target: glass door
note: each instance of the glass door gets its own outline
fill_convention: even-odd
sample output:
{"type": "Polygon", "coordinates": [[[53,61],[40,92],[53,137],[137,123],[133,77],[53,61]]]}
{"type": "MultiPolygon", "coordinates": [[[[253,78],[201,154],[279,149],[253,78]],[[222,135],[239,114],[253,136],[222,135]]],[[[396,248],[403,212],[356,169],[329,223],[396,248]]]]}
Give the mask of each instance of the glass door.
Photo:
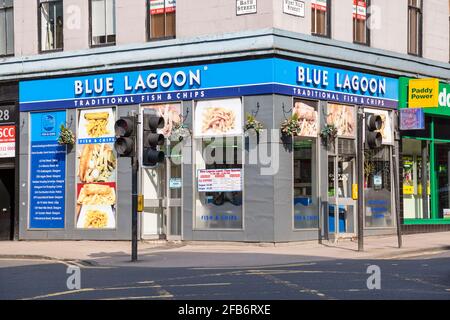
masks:
{"type": "Polygon", "coordinates": [[[437,186],[437,203],[438,207],[437,214],[437,219],[450,218],[450,194],[449,190],[450,186],[450,176],[449,172],[450,158],[450,143],[445,142],[441,142],[435,141],[435,171],[437,186]]]}
{"type": "Polygon", "coordinates": [[[335,238],[346,234],[353,235],[355,232],[355,217],[356,201],[352,199],[352,187],[355,182],[356,184],[356,157],[353,155],[340,155],[336,156],[329,156],[328,161],[328,194],[329,198],[328,221],[329,233],[335,235],[335,238]]]}

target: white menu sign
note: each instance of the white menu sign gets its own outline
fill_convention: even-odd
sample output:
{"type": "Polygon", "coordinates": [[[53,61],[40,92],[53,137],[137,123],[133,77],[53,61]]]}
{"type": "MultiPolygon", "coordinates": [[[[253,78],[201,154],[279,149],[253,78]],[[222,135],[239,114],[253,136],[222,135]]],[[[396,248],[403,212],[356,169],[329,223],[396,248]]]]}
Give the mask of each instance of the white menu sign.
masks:
{"type": "Polygon", "coordinates": [[[284,13],[293,15],[301,17],[305,17],[305,5],[304,1],[290,0],[283,0],[284,8],[283,6],[283,11],[284,13]]]}
{"type": "Polygon", "coordinates": [[[241,15],[257,13],[257,0],[236,0],[236,13],[237,15],[241,15]]]}
{"type": "Polygon", "coordinates": [[[206,170],[198,170],[198,192],[225,192],[242,191],[242,178],[241,169],[220,169],[206,170]]]}

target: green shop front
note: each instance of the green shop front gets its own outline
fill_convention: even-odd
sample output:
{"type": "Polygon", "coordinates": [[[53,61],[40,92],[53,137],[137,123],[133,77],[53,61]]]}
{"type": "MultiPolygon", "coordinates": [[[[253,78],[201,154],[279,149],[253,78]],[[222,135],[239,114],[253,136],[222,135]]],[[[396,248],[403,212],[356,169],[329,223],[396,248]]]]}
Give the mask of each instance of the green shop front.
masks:
{"type": "MultiPolygon", "coordinates": [[[[401,144],[400,173],[402,182],[400,186],[402,227],[404,233],[444,231],[450,230],[450,96],[450,85],[440,82],[438,92],[434,92],[434,98],[439,98],[438,106],[419,108],[411,108],[412,102],[408,91],[411,78],[400,78],[399,86],[400,90],[399,102],[400,114],[401,144]]],[[[424,94],[431,94],[431,89],[424,89],[424,94]]]]}

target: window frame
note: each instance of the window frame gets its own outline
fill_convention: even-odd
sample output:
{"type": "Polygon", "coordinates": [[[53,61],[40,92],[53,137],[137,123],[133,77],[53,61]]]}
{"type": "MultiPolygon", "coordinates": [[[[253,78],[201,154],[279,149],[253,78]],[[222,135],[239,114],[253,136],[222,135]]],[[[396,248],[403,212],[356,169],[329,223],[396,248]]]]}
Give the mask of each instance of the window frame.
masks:
{"type": "MultiPolygon", "coordinates": [[[[92,23],[92,17],[93,19],[92,10],[92,4],[93,0],[89,0],[88,8],[89,12],[89,31],[88,35],[89,39],[89,47],[92,48],[99,48],[103,47],[116,46],[117,44],[117,30],[115,30],[115,40],[114,42],[97,44],[93,44],[92,23]]],[[[114,14],[114,20],[115,24],[117,23],[116,16],[116,14],[114,14]]],[[[114,6],[116,6],[116,2],[114,0],[114,6]]],[[[116,8],[114,8],[114,13],[116,13],[116,8]]],[[[108,0],[103,0],[106,1],[108,0]]],[[[106,15],[105,18],[106,20],[106,15]]]]}
{"type": "MultiPolygon", "coordinates": [[[[0,52],[0,57],[4,58],[7,57],[11,57],[15,56],[15,50],[14,46],[15,42],[15,34],[14,29],[15,25],[14,23],[14,19],[13,20],[13,25],[12,23],[13,29],[13,36],[12,40],[13,44],[13,52],[11,53],[1,54],[0,52]]],[[[8,9],[12,9],[13,17],[14,18],[14,1],[13,1],[11,6],[3,6],[3,3],[0,7],[0,11],[5,11],[5,15],[8,9]]],[[[8,42],[6,28],[5,31],[6,35],[5,37],[6,41],[5,48],[7,48],[7,46],[8,42]]],[[[6,51],[7,53],[7,50],[6,51]]]]}
{"type": "Polygon", "coordinates": [[[38,5],[37,9],[38,21],[38,50],[39,54],[42,54],[51,53],[64,51],[64,0],[37,0],[37,5],[38,5]],[[62,7],[63,11],[63,27],[61,31],[63,40],[61,48],[52,49],[46,50],[42,50],[42,43],[41,26],[42,22],[41,15],[41,4],[46,3],[50,3],[52,2],[61,2],[62,7]]]}
{"type": "MultiPolygon", "coordinates": [[[[332,2],[331,0],[327,0],[327,4],[326,19],[325,19],[327,23],[326,30],[326,35],[314,32],[311,29],[311,35],[324,38],[331,39],[331,24],[332,20],[331,16],[332,10],[332,2]]],[[[312,16],[312,6],[311,8],[311,18],[312,16]]]]}
{"type": "MultiPolygon", "coordinates": [[[[151,22],[150,1],[152,0],[145,0],[146,2],[146,37],[147,42],[160,41],[165,40],[176,39],[176,24],[177,26],[176,19],[176,13],[177,9],[175,7],[175,35],[173,36],[166,36],[162,37],[154,38],[151,37],[151,22]]],[[[165,35],[166,33],[166,15],[164,18],[164,25],[165,35]]],[[[164,9],[165,7],[165,5],[164,4],[164,9]]]]}
{"type": "Polygon", "coordinates": [[[423,13],[424,15],[423,8],[423,0],[417,0],[420,1],[420,7],[410,5],[409,0],[408,1],[408,9],[407,16],[408,14],[407,36],[407,51],[409,55],[412,55],[418,57],[422,57],[423,55],[423,13]],[[410,51],[411,43],[411,37],[410,26],[411,28],[410,11],[412,10],[416,11],[415,12],[420,14],[420,15],[418,23],[418,31],[417,42],[418,48],[417,53],[412,52],[410,51]]]}
{"type": "Polygon", "coordinates": [[[352,19],[353,31],[353,43],[356,44],[365,46],[370,47],[371,45],[371,34],[370,29],[368,25],[368,20],[370,15],[370,11],[369,9],[371,5],[372,0],[365,0],[366,4],[366,17],[365,24],[366,38],[366,42],[364,42],[356,41],[355,36],[356,35],[355,30],[355,18],[352,19]]]}

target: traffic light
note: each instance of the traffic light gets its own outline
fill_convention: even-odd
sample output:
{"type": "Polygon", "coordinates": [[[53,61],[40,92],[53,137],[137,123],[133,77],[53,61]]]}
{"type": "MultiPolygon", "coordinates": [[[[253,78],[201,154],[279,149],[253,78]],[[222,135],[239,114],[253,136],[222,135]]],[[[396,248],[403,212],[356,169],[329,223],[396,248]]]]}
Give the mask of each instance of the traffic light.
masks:
{"type": "Polygon", "coordinates": [[[145,166],[151,167],[155,166],[159,163],[163,162],[165,158],[165,153],[161,150],[160,146],[163,146],[165,143],[165,138],[163,134],[159,134],[157,131],[165,126],[164,118],[156,114],[156,111],[152,110],[144,109],[143,120],[142,153],[142,165],[145,166]]]}
{"type": "Polygon", "coordinates": [[[381,116],[374,114],[370,113],[366,113],[366,125],[365,136],[366,148],[371,149],[381,148],[383,140],[380,131],[383,125],[383,121],[381,116]]]}
{"type": "Polygon", "coordinates": [[[122,117],[115,122],[115,129],[116,139],[114,147],[118,155],[122,157],[135,157],[135,146],[136,130],[135,117],[128,116],[126,117],[122,117]]]}

